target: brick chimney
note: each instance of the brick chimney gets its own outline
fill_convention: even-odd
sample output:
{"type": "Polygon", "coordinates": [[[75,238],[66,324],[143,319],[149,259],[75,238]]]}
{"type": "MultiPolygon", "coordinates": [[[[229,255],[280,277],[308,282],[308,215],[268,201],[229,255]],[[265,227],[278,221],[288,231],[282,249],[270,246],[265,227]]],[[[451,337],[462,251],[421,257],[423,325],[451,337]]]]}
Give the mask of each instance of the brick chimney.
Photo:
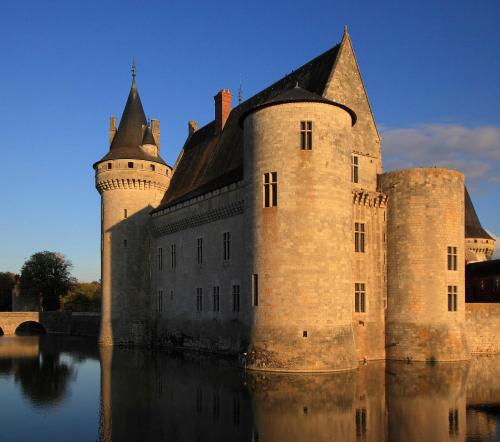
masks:
{"type": "Polygon", "coordinates": [[[157,146],[158,148],[158,154],[160,150],[160,121],[157,119],[151,119],[151,130],[157,146]]]}
{"type": "Polygon", "coordinates": [[[232,102],[232,96],[231,92],[227,89],[221,89],[218,93],[214,98],[215,102],[215,133],[220,133],[223,129],[227,119],[231,110],[232,102]]]}
{"type": "Polygon", "coordinates": [[[116,118],[115,116],[111,116],[110,119],[109,138],[109,144],[111,145],[117,130],[116,123],[116,118]]]}
{"type": "Polygon", "coordinates": [[[197,121],[191,120],[189,120],[188,123],[188,134],[189,136],[193,134],[198,128],[198,124],[197,121]]]}

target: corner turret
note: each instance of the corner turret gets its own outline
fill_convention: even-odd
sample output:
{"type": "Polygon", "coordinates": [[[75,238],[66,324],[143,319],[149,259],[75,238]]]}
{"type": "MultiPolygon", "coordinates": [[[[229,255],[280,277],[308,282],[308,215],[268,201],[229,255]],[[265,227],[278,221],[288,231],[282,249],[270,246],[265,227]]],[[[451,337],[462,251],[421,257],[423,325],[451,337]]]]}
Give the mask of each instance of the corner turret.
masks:
{"type": "Polygon", "coordinates": [[[158,206],[169,186],[172,170],[160,157],[159,144],[154,135],[155,131],[159,135],[159,122],[155,120],[153,129],[147,122],[136,84],[135,63],[132,68],[132,84],[118,129],[113,118],[111,122],[109,151],[101,160],[94,164],[96,175],[96,187],[101,195],[101,247],[102,313],[100,339],[100,344],[146,344],[149,338],[148,314],[149,306],[149,271],[148,232],[149,214],[152,209],[158,206]]]}
{"type": "Polygon", "coordinates": [[[467,188],[464,186],[465,216],[465,257],[466,263],[471,263],[485,261],[491,258],[495,249],[495,239],[485,231],[480,222],[469,194],[467,188]]]}

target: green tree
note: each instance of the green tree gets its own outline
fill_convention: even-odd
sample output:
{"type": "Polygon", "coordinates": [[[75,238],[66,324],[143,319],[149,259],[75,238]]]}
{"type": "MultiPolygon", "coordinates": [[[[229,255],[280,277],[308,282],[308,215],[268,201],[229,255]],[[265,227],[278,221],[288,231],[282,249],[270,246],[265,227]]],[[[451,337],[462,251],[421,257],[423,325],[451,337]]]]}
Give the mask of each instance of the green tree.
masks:
{"type": "Polygon", "coordinates": [[[61,301],[61,309],[66,311],[81,312],[100,312],[101,294],[101,284],[96,281],[88,283],[79,282],[74,284],[67,296],[64,297],[61,301]]]}
{"type": "Polygon", "coordinates": [[[20,283],[21,281],[21,294],[34,293],[39,297],[42,308],[46,311],[55,310],[59,310],[61,297],[66,295],[74,283],[74,278],[71,277],[70,271],[72,264],[63,254],[47,251],[43,251],[34,254],[25,262],[21,270],[20,283]]]}
{"type": "Polygon", "coordinates": [[[9,272],[0,272],[0,311],[10,311],[12,308],[12,291],[15,285],[16,281],[16,274],[9,272]]]}

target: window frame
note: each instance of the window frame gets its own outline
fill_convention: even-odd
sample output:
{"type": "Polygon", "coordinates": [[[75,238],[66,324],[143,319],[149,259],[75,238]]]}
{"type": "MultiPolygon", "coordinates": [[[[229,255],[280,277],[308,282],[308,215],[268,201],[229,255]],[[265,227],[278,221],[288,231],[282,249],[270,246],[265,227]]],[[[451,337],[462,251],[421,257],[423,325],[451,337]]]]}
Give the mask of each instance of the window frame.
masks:
{"type": "Polygon", "coordinates": [[[313,146],[313,135],[312,137],[313,129],[313,120],[302,120],[300,123],[300,144],[301,150],[312,150],[313,146]]]}

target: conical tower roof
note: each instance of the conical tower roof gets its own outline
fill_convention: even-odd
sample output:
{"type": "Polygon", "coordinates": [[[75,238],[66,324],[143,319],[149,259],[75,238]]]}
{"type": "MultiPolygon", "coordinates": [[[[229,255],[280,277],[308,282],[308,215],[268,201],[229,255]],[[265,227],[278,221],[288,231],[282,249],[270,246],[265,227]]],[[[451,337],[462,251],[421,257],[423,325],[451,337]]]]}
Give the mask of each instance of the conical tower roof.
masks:
{"type": "Polygon", "coordinates": [[[127,147],[135,147],[141,145],[142,143],[144,132],[147,125],[147,121],[138,91],[134,74],[131,88],[129,94],[120,122],[117,132],[110,147],[110,150],[127,147]]]}
{"type": "Polygon", "coordinates": [[[465,237],[468,238],[489,239],[494,240],[482,227],[476,212],[469,194],[467,189],[468,188],[464,187],[465,195],[464,194],[465,216],[465,237]]]}
{"type": "Polygon", "coordinates": [[[146,127],[142,141],[141,145],[145,145],[147,144],[156,146],[157,145],[152,132],[150,124],[149,123],[146,127]]]}
{"type": "Polygon", "coordinates": [[[143,160],[166,164],[160,156],[151,155],[140,147],[144,144],[151,144],[156,145],[156,143],[147,122],[145,114],[139,94],[136,82],[135,64],[132,65],[132,84],[124,110],[116,133],[111,144],[109,151],[97,164],[103,161],[115,159],[134,159],[143,160]]]}

